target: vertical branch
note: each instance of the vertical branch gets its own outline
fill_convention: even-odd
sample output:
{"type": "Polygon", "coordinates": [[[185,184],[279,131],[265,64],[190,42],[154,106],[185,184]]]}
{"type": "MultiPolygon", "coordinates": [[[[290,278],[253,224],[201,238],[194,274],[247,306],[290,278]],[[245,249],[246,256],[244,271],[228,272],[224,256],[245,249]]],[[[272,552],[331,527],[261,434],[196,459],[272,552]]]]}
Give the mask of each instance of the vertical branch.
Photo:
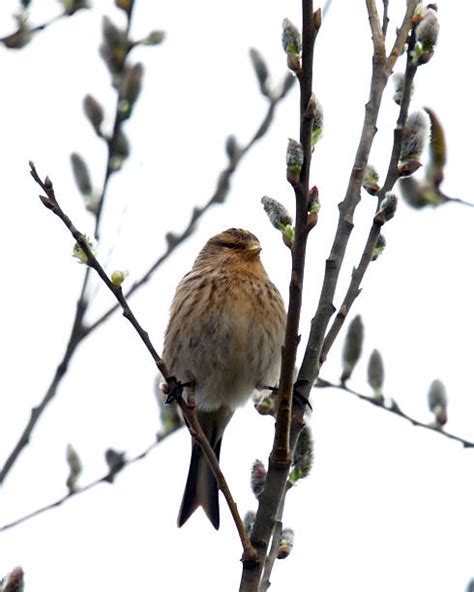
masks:
{"type": "MultiPolygon", "coordinates": [[[[292,453],[291,437],[294,369],[299,338],[299,329],[307,238],[310,228],[308,222],[309,181],[312,151],[311,137],[314,111],[311,107],[314,43],[321,24],[321,10],[313,11],[313,0],[302,0],[302,63],[297,75],[300,87],[300,142],[303,153],[303,164],[297,178],[288,179],[294,188],[296,207],[294,241],[292,247],[292,265],[289,289],[289,303],[279,387],[275,434],[264,490],[259,497],[259,504],[251,539],[253,545],[259,554],[257,560],[243,560],[243,569],[240,592],[258,592],[270,541],[277,521],[277,514],[282,502],[286,488],[292,453]]],[[[268,587],[271,565],[267,564],[266,578],[268,587]]]]}

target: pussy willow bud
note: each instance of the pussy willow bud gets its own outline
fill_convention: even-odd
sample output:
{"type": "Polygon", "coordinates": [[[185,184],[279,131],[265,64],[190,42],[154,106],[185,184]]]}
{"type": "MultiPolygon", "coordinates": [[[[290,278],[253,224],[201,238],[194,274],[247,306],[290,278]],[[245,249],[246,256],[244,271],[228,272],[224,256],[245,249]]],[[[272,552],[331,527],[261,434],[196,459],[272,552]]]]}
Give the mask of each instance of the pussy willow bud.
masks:
{"type": "Polygon", "coordinates": [[[17,566],[5,577],[0,581],[0,592],[23,592],[24,588],[24,573],[22,567],[17,566]]]}
{"type": "Polygon", "coordinates": [[[472,578],[468,584],[466,589],[465,592],[474,592],[474,578],[472,578]]]}
{"type": "Polygon", "coordinates": [[[115,0],[115,5],[123,10],[128,13],[130,11],[132,3],[132,0],[115,0]]]}
{"type": "Polygon", "coordinates": [[[294,231],[292,218],[284,206],[274,199],[264,195],[261,200],[265,211],[272,225],[280,231],[285,245],[291,248],[294,240],[294,231]]]}
{"type": "Polygon", "coordinates": [[[442,200],[439,194],[436,192],[431,184],[423,184],[411,177],[407,177],[399,179],[399,185],[402,197],[407,204],[416,209],[420,209],[429,205],[435,206],[441,204],[442,200]]]}
{"type": "Polygon", "coordinates": [[[103,16],[103,42],[100,47],[100,54],[112,74],[117,74],[122,71],[127,53],[130,47],[130,43],[127,38],[125,32],[116,27],[112,21],[107,16],[103,16]]]}
{"type": "Polygon", "coordinates": [[[81,194],[86,197],[90,197],[92,193],[92,187],[89,173],[88,168],[85,162],[81,156],[76,153],[72,153],[70,158],[73,171],[73,175],[77,186],[81,194]]]}
{"type": "Polygon", "coordinates": [[[319,212],[321,206],[319,198],[319,191],[317,187],[313,186],[310,190],[308,196],[308,213],[306,225],[306,229],[311,229],[317,224],[319,212]]]}
{"type": "Polygon", "coordinates": [[[254,495],[258,498],[263,490],[265,484],[267,472],[263,462],[257,459],[253,463],[251,471],[251,488],[254,495]]]}
{"type": "Polygon", "coordinates": [[[397,207],[398,200],[397,196],[393,193],[387,193],[385,197],[382,201],[379,209],[374,218],[374,222],[378,223],[381,225],[393,218],[397,207]]]}
{"type": "Polygon", "coordinates": [[[414,51],[414,61],[420,65],[428,62],[434,54],[434,50],[437,42],[439,31],[439,23],[435,5],[430,5],[432,8],[427,8],[421,20],[416,28],[416,40],[417,42],[414,51]]]}
{"type": "Polygon", "coordinates": [[[69,469],[69,474],[67,479],[66,484],[70,493],[74,493],[77,489],[77,482],[80,475],[82,471],[82,464],[80,460],[79,456],[71,444],[67,444],[66,458],[69,469]]]}
{"type": "Polygon", "coordinates": [[[268,217],[272,225],[279,230],[282,231],[288,226],[291,226],[293,222],[291,217],[289,213],[286,209],[281,203],[274,199],[267,196],[261,197],[261,202],[268,217]]]}
{"type": "Polygon", "coordinates": [[[245,515],[243,520],[244,526],[246,531],[249,536],[251,535],[254,524],[255,523],[256,513],[252,511],[248,511],[245,515]]]}
{"type": "Polygon", "coordinates": [[[24,11],[14,16],[17,23],[18,30],[2,39],[3,44],[9,49],[20,49],[26,46],[32,40],[32,31],[28,21],[28,13],[24,11]]]}
{"type": "MultiPolygon", "coordinates": [[[[82,248],[78,242],[76,242],[73,248],[73,252],[72,253],[73,257],[77,259],[81,264],[88,264],[88,257],[86,253],[82,248]]],[[[91,252],[95,257],[96,251],[96,245],[95,241],[86,235],[82,235],[87,244],[91,252]]]]}
{"type": "Polygon", "coordinates": [[[293,547],[294,543],[294,532],[291,528],[286,528],[282,530],[280,539],[277,557],[279,559],[285,559],[290,553],[293,547]]]}
{"type": "Polygon", "coordinates": [[[162,43],[164,40],[166,35],[164,31],[158,30],[154,30],[149,33],[140,43],[142,45],[151,46],[155,46],[162,43]]]}
{"type": "Polygon", "coordinates": [[[383,361],[380,352],[376,349],[374,349],[371,354],[369,359],[368,368],[368,382],[374,391],[374,395],[376,399],[382,399],[382,392],[384,380],[384,370],[383,361]]]}
{"type": "Polygon", "coordinates": [[[385,237],[381,234],[379,234],[374,249],[373,248],[372,259],[370,260],[374,261],[382,254],[384,250],[386,245],[386,241],[385,237]]]}
{"type": "Polygon", "coordinates": [[[121,286],[126,278],[129,274],[130,273],[126,270],[114,270],[111,275],[111,279],[112,283],[116,286],[121,286]]]}
{"type": "Polygon", "coordinates": [[[256,410],[260,415],[275,415],[276,407],[275,397],[271,395],[263,395],[257,394],[253,399],[253,403],[256,410]]]}
{"type": "Polygon", "coordinates": [[[314,102],[314,118],[312,123],[311,144],[313,149],[321,137],[323,130],[323,126],[324,118],[322,106],[318,99],[313,94],[310,100],[314,102]]]}
{"type": "Polygon", "coordinates": [[[126,67],[121,79],[120,92],[119,113],[122,120],[127,119],[130,115],[133,107],[141,91],[144,69],[142,63],[137,63],[130,67],[126,67]]]}
{"type": "Polygon", "coordinates": [[[428,403],[430,411],[435,415],[435,423],[438,427],[442,427],[447,421],[447,394],[445,386],[439,379],[435,379],[431,384],[428,393],[428,403]]]}
{"type": "Polygon", "coordinates": [[[291,469],[290,470],[289,479],[292,484],[296,483],[299,480],[308,476],[312,468],[314,460],[314,444],[310,427],[306,424],[301,431],[295,448],[291,469]]]}
{"type": "Polygon", "coordinates": [[[250,56],[252,63],[257,79],[261,93],[265,96],[269,96],[269,90],[267,84],[269,74],[267,66],[265,61],[259,51],[254,48],[250,48],[250,56]]]}
{"type": "Polygon", "coordinates": [[[399,160],[403,163],[412,160],[419,160],[424,147],[427,133],[427,123],[424,114],[420,112],[413,112],[408,117],[403,130],[399,160]]]}
{"type": "MultiPolygon", "coordinates": [[[[400,105],[403,97],[405,85],[405,78],[404,74],[400,73],[395,73],[392,75],[392,79],[394,86],[394,90],[393,99],[396,104],[400,105]]],[[[411,94],[413,94],[413,84],[411,87],[411,94]]]]}
{"type": "Polygon", "coordinates": [[[304,160],[304,153],[301,144],[297,141],[290,138],[288,141],[286,156],[287,172],[287,176],[291,175],[292,176],[296,177],[300,174],[304,160]]]}
{"type": "Polygon", "coordinates": [[[130,153],[130,147],[129,142],[121,127],[120,128],[112,139],[111,146],[111,155],[110,159],[109,164],[110,169],[115,172],[121,169],[124,162],[128,157],[130,153]]]}
{"type": "Polygon", "coordinates": [[[124,467],[126,463],[125,456],[125,452],[119,452],[110,448],[105,451],[105,459],[109,470],[109,474],[107,476],[107,481],[112,483],[115,477],[124,467]]]}
{"type": "Polygon", "coordinates": [[[100,129],[104,119],[104,114],[102,106],[98,103],[96,99],[90,95],[86,95],[83,101],[83,105],[86,116],[92,125],[96,133],[99,135],[102,133],[100,129]]]}
{"type": "Polygon", "coordinates": [[[375,168],[372,165],[368,164],[365,169],[362,184],[364,189],[371,195],[376,195],[380,188],[378,183],[379,179],[379,175],[375,168]]]}
{"type": "Polygon", "coordinates": [[[358,315],[350,322],[343,347],[343,371],[341,377],[341,382],[344,384],[351,376],[355,366],[359,359],[362,351],[363,338],[364,334],[364,329],[361,317],[362,316],[358,315]]]}
{"type": "Polygon", "coordinates": [[[430,129],[429,154],[429,161],[426,176],[428,181],[438,188],[444,177],[444,169],[447,159],[447,151],[446,140],[442,124],[434,111],[426,107],[423,109],[427,112],[430,119],[430,129]]]}
{"type": "Polygon", "coordinates": [[[294,54],[298,56],[301,54],[302,47],[301,42],[301,36],[299,31],[297,27],[287,18],[285,18],[282,23],[283,30],[282,33],[282,42],[283,48],[286,54],[294,54]]]}
{"type": "Polygon", "coordinates": [[[73,15],[76,12],[81,9],[89,8],[89,3],[85,0],[62,0],[64,13],[69,16],[73,15]]]}

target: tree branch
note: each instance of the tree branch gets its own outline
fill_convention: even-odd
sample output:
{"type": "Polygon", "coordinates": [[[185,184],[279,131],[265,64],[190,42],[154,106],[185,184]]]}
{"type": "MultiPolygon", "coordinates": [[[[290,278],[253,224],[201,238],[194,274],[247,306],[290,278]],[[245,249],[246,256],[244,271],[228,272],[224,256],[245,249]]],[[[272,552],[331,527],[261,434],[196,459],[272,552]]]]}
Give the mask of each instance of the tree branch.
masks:
{"type": "Polygon", "coordinates": [[[96,271],[102,281],[112,293],[121,306],[123,315],[131,324],[139,336],[153,360],[158,370],[163,376],[169,387],[169,399],[176,400],[186,421],[190,432],[201,448],[216,478],[217,482],[227,501],[242,543],[244,561],[255,561],[256,553],[252,546],[224,476],[219,466],[218,460],[202,429],[196,416],[194,406],[184,401],[181,394],[184,385],[179,384],[175,377],[170,375],[164,362],[154,347],[147,333],[141,325],[129,306],[127,301],[122,292],[121,286],[114,283],[108,276],[94,255],[85,236],[76,228],[71,220],[61,208],[56,198],[52,182],[47,176],[43,182],[35,169],[34,163],[30,162],[31,174],[36,183],[42,188],[46,195],[39,196],[44,206],[55,214],[65,225],[84,254],[86,264],[96,271]]]}
{"type": "MultiPolygon", "coordinates": [[[[264,489],[259,497],[259,504],[252,532],[251,540],[258,553],[258,559],[254,561],[243,561],[243,569],[240,587],[240,592],[254,592],[259,590],[263,570],[271,538],[277,523],[277,515],[283,501],[292,455],[292,438],[296,424],[301,431],[304,421],[292,421],[294,369],[299,338],[299,325],[301,308],[307,238],[311,227],[308,222],[309,180],[312,152],[312,126],[315,114],[311,104],[313,72],[313,54],[315,40],[321,24],[321,10],[313,12],[313,0],[302,0],[302,61],[297,73],[300,87],[300,142],[303,154],[303,163],[300,172],[296,175],[287,172],[289,182],[293,185],[296,207],[294,239],[292,247],[292,265],[289,292],[289,302],[279,386],[275,433],[264,489]]],[[[272,564],[267,563],[265,576],[267,588],[272,564]]]]}
{"type": "MultiPolygon", "coordinates": [[[[376,216],[373,222],[357,268],[353,270],[349,287],[337,314],[324,340],[320,358],[322,364],[325,360],[355,300],[361,292],[360,285],[373,258],[373,254],[382,226],[380,219],[376,216]]],[[[378,197],[376,207],[377,211],[383,199],[392,188],[399,178],[398,166],[404,127],[407,119],[414,79],[417,69],[417,64],[409,57],[415,43],[415,35],[412,34],[408,44],[407,59],[404,81],[404,91],[400,105],[399,114],[394,132],[392,151],[385,181],[382,188],[378,192],[378,197]]]]}
{"type": "Polygon", "coordinates": [[[409,422],[414,426],[426,429],[434,432],[449,439],[456,441],[462,444],[464,448],[474,448],[474,441],[470,441],[454,434],[446,431],[435,425],[425,423],[416,419],[402,411],[394,399],[388,399],[390,402],[387,407],[387,398],[375,398],[372,396],[365,395],[350,388],[346,385],[334,383],[323,379],[318,379],[314,386],[317,388],[334,388],[351,394],[366,402],[395,415],[409,422]]]}

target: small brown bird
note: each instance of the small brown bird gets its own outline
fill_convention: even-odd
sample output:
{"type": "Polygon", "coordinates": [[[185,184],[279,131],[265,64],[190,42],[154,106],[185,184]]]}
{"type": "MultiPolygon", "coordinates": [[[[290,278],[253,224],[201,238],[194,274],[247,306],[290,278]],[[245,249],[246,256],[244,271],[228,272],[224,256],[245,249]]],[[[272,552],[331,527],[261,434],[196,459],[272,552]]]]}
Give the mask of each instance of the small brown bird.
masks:
{"type": "MultiPolygon", "coordinates": [[[[211,238],[200,252],[191,270],[179,283],[171,308],[169,322],[165,336],[163,358],[169,370],[181,383],[192,383],[198,419],[218,459],[220,452],[223,433],[236,408],[244,404],[255,389],[276,385],[278,381],[286,318],[283,301],[278,290],[268,277],[259,257],[261,248],[257,238],[246,230],[231,228],[211,238]]],[[[216,480],[198,444],[193,442],[191,461],[185,490],[178,517],[178,526],[182,526],[196,509],[201,505],[215,529],[219,528],[218,490],[216,480]]]]}

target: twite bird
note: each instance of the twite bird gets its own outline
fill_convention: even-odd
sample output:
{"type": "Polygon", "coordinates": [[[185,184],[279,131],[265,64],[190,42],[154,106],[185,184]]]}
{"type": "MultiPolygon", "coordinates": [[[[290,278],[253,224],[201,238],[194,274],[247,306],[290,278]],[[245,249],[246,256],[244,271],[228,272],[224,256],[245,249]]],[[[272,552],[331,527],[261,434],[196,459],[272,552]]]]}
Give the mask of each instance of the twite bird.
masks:
{"type": "MultiPolygon", "coordinates": [[[[231,228],[209,239],[195,261],[192,269],[179,283],[171,307],[169,323],[165,335],[163,357],[168,369],[185,387],[185,396],[189,396],[188,389],[192,388],[199,422],[218,459],[224,431],[236,409],[247,401],[254,390],[276,385],[278,381],[286,319],[286,315],[281,295],[266,273],[259,256],[261,249],[258,239],[246,230],[231,228]]],[[[200,505],[215,528],[219,529],[218,487],[214,476],[198,444],[193,441],[190,467],[178,518],[178,526],[182,526],[200,505]]]]}

